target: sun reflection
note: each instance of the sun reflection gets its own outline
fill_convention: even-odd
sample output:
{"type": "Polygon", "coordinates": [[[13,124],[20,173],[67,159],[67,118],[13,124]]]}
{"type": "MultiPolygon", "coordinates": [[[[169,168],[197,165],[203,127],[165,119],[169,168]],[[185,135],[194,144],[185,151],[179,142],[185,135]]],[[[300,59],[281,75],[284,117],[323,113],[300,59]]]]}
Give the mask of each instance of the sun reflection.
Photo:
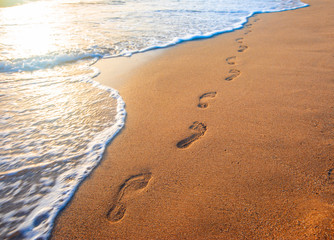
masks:
{"type": "Polygon", "coordinates": [[[0,29],[2,35],[3,35],[1,44],[11,46],[7,51],[10,51],[11,55],[16,58],[18,57],[25,58],[38,55],[44,55],[59,49],[59,42],[55,40],[54,33],[55,31],[59,31],[55,18],[60,16],[55,16],[56,12],[55,9],[56,5],[52,2],[35,2],[9,8],[2,12],[2,21],[3,25],[0,29]]]}
{"type": "Polygon", "coordinates": [[[38,25],[33,26],[35,27],[30,27],[26,28],[18,33],[15,34],[19,35],[16,38],[16,44],[21,47],[19,49],[27,53],[27,55],[42,55],[47,53],[55,47],[55,44],[52,38],[52,30],[48,24],[40,24],[38,25]],[[24,38],[20,38],[21,35],[25,36],[24,38]]]}

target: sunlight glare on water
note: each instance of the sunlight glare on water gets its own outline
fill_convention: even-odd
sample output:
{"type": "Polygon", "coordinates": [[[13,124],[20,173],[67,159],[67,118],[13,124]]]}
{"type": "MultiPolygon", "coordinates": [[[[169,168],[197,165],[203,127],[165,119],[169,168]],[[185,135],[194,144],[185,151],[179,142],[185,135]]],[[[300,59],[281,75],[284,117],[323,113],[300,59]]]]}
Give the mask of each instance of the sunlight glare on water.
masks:
{"type": "Polygon", "coordinates": [[[59,34],[59,31],[62,30],[62,19],[64,22],[64,15],[61,15],[61,12],[56,10],[57,6],[48,2],[34,2],[32,3],[9,8],[8,11],[4,11],[1,16],[3,21],[1,26],[2,40],[6,39],[1,43],[11,48],[6,49],[11,56],[16,58],[20,57],[23,58],[31,56],[45,55],[52,52],[57,51],[63,46],[67,45],[69,40],[66,36],[67,29],[63,29],[64,33],[62,34],[63,38],[55,38],[55,33],[59,34]]]}

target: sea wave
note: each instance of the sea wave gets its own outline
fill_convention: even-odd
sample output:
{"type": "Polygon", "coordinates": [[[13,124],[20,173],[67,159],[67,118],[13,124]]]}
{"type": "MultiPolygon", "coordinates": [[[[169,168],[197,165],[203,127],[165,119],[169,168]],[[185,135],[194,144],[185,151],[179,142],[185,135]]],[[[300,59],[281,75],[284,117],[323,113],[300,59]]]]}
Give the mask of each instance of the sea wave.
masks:
{"type": "Polygon", "coordinates": [[[10,73],[28,71],[34,71],[44,69],[53,68],[57,66],[60,66],[65,64],[74,63],[80,60],[95,59],[99,59],[103,57],[103,52],[99,53],[88,51],[73,51],[66,53],[53,53],[42,56],[33,56],[29,58],[23,58],[2,60],[0,63],[0,73],[10,73]]]}

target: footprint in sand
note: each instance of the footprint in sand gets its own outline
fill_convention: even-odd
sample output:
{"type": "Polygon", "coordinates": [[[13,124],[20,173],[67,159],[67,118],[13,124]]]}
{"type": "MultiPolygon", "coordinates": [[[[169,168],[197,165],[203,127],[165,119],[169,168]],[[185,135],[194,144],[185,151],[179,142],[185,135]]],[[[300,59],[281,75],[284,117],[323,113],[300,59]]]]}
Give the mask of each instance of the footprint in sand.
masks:
{"type": "Polygon", "coordinates": [[[198,107],[201,108],[207,108],[208,106],[207,100],[208,101],[210,99],[214,98],[216,96],[217,92],[209,92],[202,94],[199,98],[199,102],[198,107]]]}
{"type": "Polygon", "coordinates": [[[239,38],[235,39],[236,42],[240,44],[243,43],[243,39],[245,38],[240,37],[242,38],[239,38]]]}
{"type": "Polygon", "coordinates": [[[248,46],[246,45],[240,45],[238,51],[239,52],[243,52],[248,49],[248,46]]]}
{"type": "Polygon", "coordinates": [[[152,174],[150,173],[143,173],[136,175],[132,176],[126,180],[125,181],[119,188],[115,197],[114,202],[107,214],[107,218],[110,222],[114,223],[120,221],[124,217],[126,210],[126,206],[123,200],[128,197],[132,195],[134,193],[144,189],[148,184],[151,178],[152,178],[152,174]]]}
{"type": "Polygon", "coordinates": [[[230,81],[239,76],[240,75],[240,71],[236,69],[231,69],[229,72],[231,75],[225,78],[226,81],[230,81]]]}
{"type": "Polygon", "coordinates": [[[251,32],[253,32],[251,30],[247,30],[243,33],[246,35],[251,32]]]}
{"type": "Polygon", "coordinates": [[[226,62],[230,65],[235,65],[236,56],[233,56],[226,58],[226,62]]]}
{"type": "Polygon", "coordinates": [[[192,130],[196,133],[194,133],[190,136],[178,142],[177,145],[178,148],[186,148],[191,145],[194,141],[198,140],[200,137],[204,135],[207,129],[206,125],[203,123],[199,123],[201,122],[196,121],[188,128],[192,130]]]}

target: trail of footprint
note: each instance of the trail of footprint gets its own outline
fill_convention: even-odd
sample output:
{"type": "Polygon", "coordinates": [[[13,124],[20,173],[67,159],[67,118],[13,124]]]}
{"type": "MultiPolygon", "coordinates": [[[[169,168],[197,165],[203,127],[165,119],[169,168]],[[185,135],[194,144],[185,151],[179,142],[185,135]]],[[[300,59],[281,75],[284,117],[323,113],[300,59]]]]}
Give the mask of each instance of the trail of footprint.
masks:
{"type": "Polygon", "coordinates": [[[240,70],[235,69],[231,69],[229,72],[231,75],[225,78],[226,81],[230,81],[234,79],[235,78],[240,75],[240,70]]]}
{"type": "Polygon", "coordinates": [[[248,49],[248,46],[246,45],[240,45],[238,51],[239,52],[243,52],[248,49]]]}
{"type": "Polygon", "coordinates": [[[201,108],[207,108],[208,106],[207,100],[210,99],[214,98],[216,96],[217,92],[209,92],[202,94],[199,98],[199,102],[198,107],[201,108]]]}
{"type": "Polygon", "coordinates": [[[145,188],[148,184],[153,174],[149,173],[143,173],[136,175],[132,176],[129,178],[120,186],[116,196],[115,199],[114,203],[110,209],[107,214],[107,218],[109,221],[114,223],[119,221],[124,217],[126,210],[126,206],[122,201],[124,197],[131,196],[132,193],[136,192],[145,188]]]}
{"type": "Polygon", "coordinates": [[[233,56],[226,58],[226,62],[230,65],[235,65],[236,56],[233,56]]]}
{"type": "Polygon", "coordinates": [[[194,141],[198,140],[200,137],[204,135],[207,129],[207,126],[203,123],[201,123],[197,121],[193,123],[189,128],[196,132],[195,133],[188,137],[178,142],[177,145],[178,148],[186,148],[191,145],[194,141]]]}

